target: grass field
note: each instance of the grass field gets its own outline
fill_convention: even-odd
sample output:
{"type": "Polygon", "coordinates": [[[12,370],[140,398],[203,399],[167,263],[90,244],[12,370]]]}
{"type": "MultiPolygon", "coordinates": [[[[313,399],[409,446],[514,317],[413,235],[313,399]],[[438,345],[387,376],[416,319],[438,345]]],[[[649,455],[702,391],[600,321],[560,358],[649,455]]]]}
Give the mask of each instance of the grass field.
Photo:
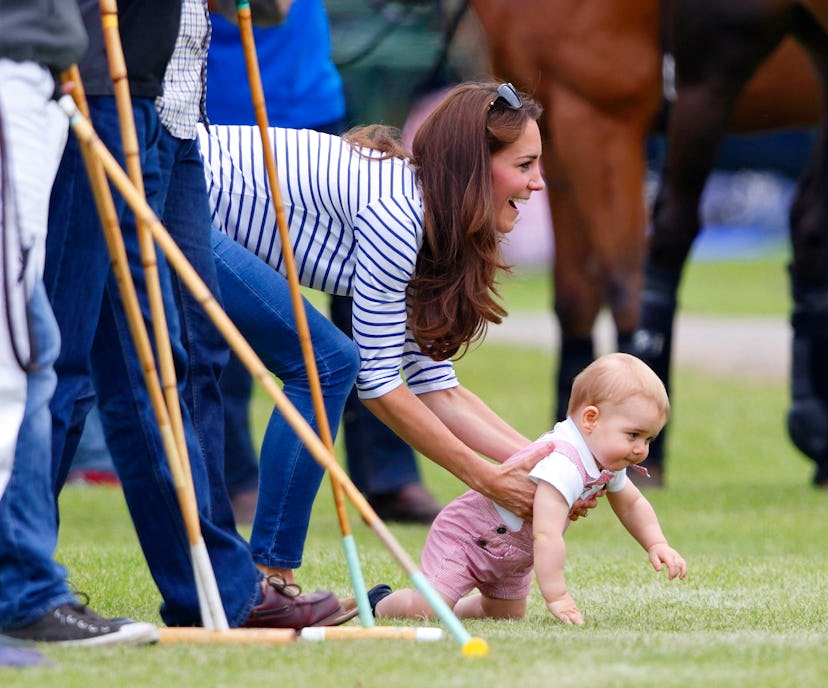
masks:
{"type": "MultiPolygon", "coordinates": [[[[712,687],[729,686],[772,687],[822,685],[828,676],[828,553],[824,545],[828,531],[828,494],[809,487],[810,465],[792,448],[784,432],[786,385],[709,376],[693,369],[678,369],[674,382],[675,420],[669,438],[670,454],[666,488],[648,493],[673,544],[689,561],[688,579],[673,583],[652,571],[642,550],[620,527],[605,504],[569,530],[567,576],[570,590],[588,619],[584,628],[561,627],[545,610],[539,593],[533,589],[527,619],[517,622],[467,622],[468,631],[487,640],[492,650],[487,658],[464,658],[452,637],[430,644],[405,641],[347,641],[265,647],[187,646],[93,649],[45,648],[55,667],[22,670],[0,669],[0,686],[8,687],[116,685],[120,687],[242,686],[261,685],[352,688],[487,686],[578,686],[595,682],[608,686],[712,687]]],[[[58,556],[99,612],[158,622],[159,596],[147,571],[118,489],[69,487],[61,497],[62,528],[58,556]]],[[[533,437],[549,427],[553,352],[486,344],[458,364],[461,380],[524,433],[533,437]]],[[[324,587],[348,596],[350,587],[327,480],[316,502],[305,559],[298,577],[306,589],[324,587]]],[[[366,581],[406,585],[406,577],[352,509],[355,536],[366,581]]],[[[459,493],[463,487],[446,473],[423,460],[426,483],[444,501],[459,493]]],[[[427,531],[423,527],[395,525],[390,529],[415,561],[427,531]]],[[[782,315],[787,309],[786,296],[744,312],[782,315]]],[[[508,292],[510,303],[534,304],[538,290],[527,289],[525,297],[508,292]]],[[[256,393],[256,423],[259,428],[269,405],[256,393]]],[[[717,275],[718,293],[728,287],[726,266],[717,275]]],[[[755,266],[756,276],[769,277],[768,266],[755,266]]],[[[746,276],[734,269],[736,283],[746,276]]]]}

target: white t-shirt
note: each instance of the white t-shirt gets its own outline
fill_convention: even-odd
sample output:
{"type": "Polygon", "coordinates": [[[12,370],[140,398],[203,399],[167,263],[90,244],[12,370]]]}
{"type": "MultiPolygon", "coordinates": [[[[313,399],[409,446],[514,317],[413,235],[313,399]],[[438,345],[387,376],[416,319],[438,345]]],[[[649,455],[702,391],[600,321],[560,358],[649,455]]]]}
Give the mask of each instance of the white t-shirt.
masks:
{"type": "MultiPolygon", "coordinates": [[[[559,491],[571,509],[577,499],[586,497],[605,486],[608,492],[617,492],[623,488],[627,480],[626,470],[613,471],[614,475],[603,487],[585,489],[582,474],[570,458],[560,451],[554,451],[538,462],[528,476],[535,482],[544,481],[559,491]]],[[[554,425],[553,430],[542,435],[537,441],[553,441],[558,438],[574,446],[578,453],[587,474],[587,479],[597,479],[602,472],[572,419],[568,418],[554,425]]],[[[497,510],[510,530],[519,530],[523,523],[522,519],[495,504],[497,510]]]]}

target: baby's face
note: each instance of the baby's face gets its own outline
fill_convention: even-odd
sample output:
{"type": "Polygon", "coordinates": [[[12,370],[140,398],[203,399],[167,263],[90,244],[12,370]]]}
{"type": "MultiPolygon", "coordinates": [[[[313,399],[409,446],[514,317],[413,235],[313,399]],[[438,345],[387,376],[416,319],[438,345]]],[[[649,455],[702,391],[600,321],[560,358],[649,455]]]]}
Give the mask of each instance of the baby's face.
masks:
{"type": "Polygon", "coordinates": [[[642,396],[635,396],[626,400],[621,404],[602,404],[592,419],[585,420],[582,428],[587,445],[602,468],[617,471],[624,469],[629,466],[643,462],[648,456],[650,444],[663,428],[666,418],[654,401],[642,396]]]}

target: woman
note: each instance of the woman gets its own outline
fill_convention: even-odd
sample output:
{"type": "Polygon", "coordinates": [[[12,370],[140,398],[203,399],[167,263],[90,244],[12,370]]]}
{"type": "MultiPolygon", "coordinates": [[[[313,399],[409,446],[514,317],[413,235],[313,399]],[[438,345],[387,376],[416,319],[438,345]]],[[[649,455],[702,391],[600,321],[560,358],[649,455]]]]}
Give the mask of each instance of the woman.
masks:
{"type": "MultiPolygon", "coordinates": [[[[360,127],[341,138],[305,130],[269,129],[300,282],[305,286],[354,297],[353,332],[359,355],[358,391],[367,407],[412,446],[467,484],[522,517],[531,518],[533,487],[527,472],[549,448],[534,446],[458,382],[450,359],[483,336],[488,322],[499,323],[506,312],[498,302],[494,277],[504,268],[499,239],[512,230],[519,215],[518,206],[544,187],[540,169],[539,105],[507,84],[471,83],[454,88],[417,131],[410,156],[387,126],[360,127]],[[500,464],[524,448],[522,461],[500,464]]],[[[215,227],[214,248],[225,309],[278,377],[264,352],[275,352],[281,363],[302,366],[297,337],[284,331],[293,324],[276,223],[257,129],[238,126],[212,126],[200,134],[215,227]]],[[[323,473],[279,414],[273,414],[262,451],[260,499],[251,539],[254,559],[263,571],[293,581],[292,570],[299,565],[311,504],[323,473]]],[[[314,347],[326,349],[335,329],[311,310],[314,347]]],[[[335,428],[340,416],[333,412],[330,425],[335,428]]]]}

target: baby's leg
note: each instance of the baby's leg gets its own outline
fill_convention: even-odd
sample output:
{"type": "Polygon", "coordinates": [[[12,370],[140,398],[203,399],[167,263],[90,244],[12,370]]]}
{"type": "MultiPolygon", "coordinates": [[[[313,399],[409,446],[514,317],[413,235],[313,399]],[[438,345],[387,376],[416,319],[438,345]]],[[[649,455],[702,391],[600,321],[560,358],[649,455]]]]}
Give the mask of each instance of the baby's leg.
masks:
{"type": "MultiPolygon", "coordinates": [[[[414,589],[401,589],[393,592],[376,603],[375,612],[375,617],[403,617],[427,619],[436,617],[433,610],[422,594],[414,589]]],[[[452,601],[442,598],[452,607],[452,601]]]]}
{"type": "Polygon", "coordinates": [[[507,600],[491,598],[480,594],[475,594],[463,598],[458,601],[454,608],[454,614],[460,618],[518,619],[524,617],[527,605],[527,598],[512,600],[507,600]]]}

